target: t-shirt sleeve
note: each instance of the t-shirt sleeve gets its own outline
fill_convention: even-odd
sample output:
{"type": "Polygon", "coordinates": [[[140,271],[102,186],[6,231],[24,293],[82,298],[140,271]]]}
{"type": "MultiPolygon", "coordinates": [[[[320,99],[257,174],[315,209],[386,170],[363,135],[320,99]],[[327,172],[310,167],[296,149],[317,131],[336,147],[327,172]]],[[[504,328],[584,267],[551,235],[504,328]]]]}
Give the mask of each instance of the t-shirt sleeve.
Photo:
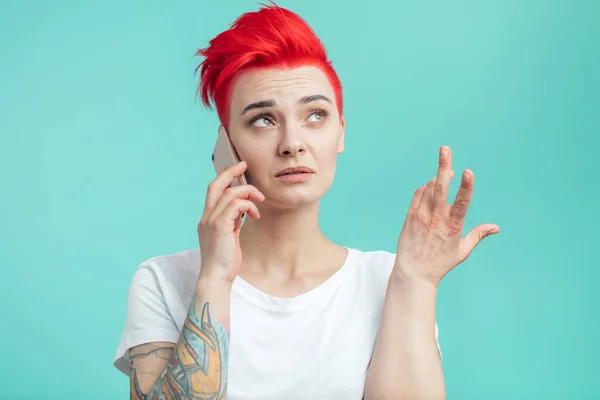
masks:
{"type": "Polygon", "coordinates": [[[135,273],[130,285],[128,297],[127,317],[114,360],[114,366],[126,375],[130,374],[129,359],[128,350],[138,345],[159,341],[177,343],[179,336],[179,330],[169,310],[161,289],[159,278],[150,265],[142,264],[135,273]]]}

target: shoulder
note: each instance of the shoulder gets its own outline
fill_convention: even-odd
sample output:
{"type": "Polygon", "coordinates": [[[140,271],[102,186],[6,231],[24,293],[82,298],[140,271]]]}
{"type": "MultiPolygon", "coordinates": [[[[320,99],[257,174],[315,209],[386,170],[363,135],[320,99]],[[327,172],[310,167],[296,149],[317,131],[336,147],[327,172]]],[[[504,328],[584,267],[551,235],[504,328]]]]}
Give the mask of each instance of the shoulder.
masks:
{"type": "Polygon", "coordinates": [[[350,275],[364,286],[365,285],[381,290],[385,291],[389,277],[393,268],[395,260],[395,253],[382,250],[372,250],[368,251],[353,248],[349,248],[349,262],[352,268],[350,268],[351,273],[350,275]]]}
{"type": "Polygon", "coordinates": [[[199,250],[186,250],[181,252],[149,258],[139,265],[130,283],[125,323],[114,361],[114,365],[125,374],[129,375],[129,349],[148,343],[163,342],[176,343],[189,305],[200,268],[200,257],[199,250]]]}
{"type": "Polygon", "coordinates": [[[179,323],[187,308],[192,298],[200,269],[200,253],[198,249],[191,249],[170,254],[152,257],[141,263],[134,274],[129,287],[129,313],[138,315],[143,313],[148,316],[169,315],[179,323]]]}
{"type": "Polygon", "coordinates": [[[149,258],[140,264],[140,267],[147,267],[159,270],[186,270],[200,262],[200,254],[199,249],[188,249],[165,255],[160,255],[149,258]]]}
{"type": "Polygon", "coordinates": [[[132,285],[143,282],[147,284],[153,282],[147,282],[148,279],[152,279],[154,283],[159,285],[166,284],[177,285],[190,280],[195,281],[199,273],[200,267],[200,253],[198,249],[189,249],[166,255],[161,255],[152,257],[142,262],[139,266],[133,278],[132,285]]]}
{"type": "Polygon", "coordinates": [[[348,250],[351,251],[353,263],[357,265],[358,268],[367,270],[370,273],[380,273],[384,275],[389,275],[394,265],[396,254],[383,250],[371,250],[369,251],[352,248],[348,250]]]}

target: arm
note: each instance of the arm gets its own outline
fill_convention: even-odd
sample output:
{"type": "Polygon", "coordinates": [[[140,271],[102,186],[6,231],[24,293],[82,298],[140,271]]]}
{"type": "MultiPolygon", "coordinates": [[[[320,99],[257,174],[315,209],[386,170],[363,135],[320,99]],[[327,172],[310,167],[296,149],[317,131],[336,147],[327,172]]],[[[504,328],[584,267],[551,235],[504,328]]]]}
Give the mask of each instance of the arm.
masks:
{"type": "Polygon", "coordinates": [[[439,353],[435,336],[435,313],[436,289],[434,285],[425,282],[407,281],[392,273],[388,285],[378,337],[366,382],[365,400],[410,399],[423,399],[432,400],[445,399],[445,388],[439,353]]]}
{"type": "Polygon", "coordinates": [[[448,205],[448,187],[453,175],[451,150],[443,145],[440,149],[437,177],[415,191],[398,243],[395,263],[389,280],[378,340],[367,379],[365,394],[367,400],[406,399],[445,400],[445,390],[441,365],[435,339],[435,305],[437,288],[442,278],[460,263],[467,259],[473,250],[482,239],[499,232],[499,227],[494,224],[483,224],[474,228],[463,238],[464,219],[471,200],[475,177],[471,171],[465,170],[453,205],[448,205]]]}
{"type": "Polygon", "coordinates": [[[195,296],[192,301],[179,339],[176,344],[164,343],[152,343],[130,349],[131,376],[130,381],[131,399],[139,400],[165,398],[170,399],[225,399],[226,395],[229,340],[229,304],[230,286],[224,283],[208,282],[199,279],[195,296]]]}
{"type": "Polygon", "coordinates": [[[132,399],[144,398],[146,394],[150,391],[154,383],[162,373],[168,363],[172,362],[175,343],[167,342],[153,342],[134,347],[129,350],[130,380],[130,390],[132,399]]]}
{"type": "Polygon", "coordinates": [[[131,399],[201,399],[221,400],[226,399],[229,352],[230,297],[232,284],[242,265],[242,256],[239,241],[240,230],[236,228],[237,219],[244,213],[255,220],[261,217],[255,202],[264,201],[265,197],[256,187],[249,185],[231,186],[233,179],[243,174],[247,167],[246,162],[240,162],[220,172],[215,180],[209,185],[203,214],[197,228],[202,260],[195,293],[180,335],[170,356],[169,349],[149,346],[132,351],[131,399]]]}

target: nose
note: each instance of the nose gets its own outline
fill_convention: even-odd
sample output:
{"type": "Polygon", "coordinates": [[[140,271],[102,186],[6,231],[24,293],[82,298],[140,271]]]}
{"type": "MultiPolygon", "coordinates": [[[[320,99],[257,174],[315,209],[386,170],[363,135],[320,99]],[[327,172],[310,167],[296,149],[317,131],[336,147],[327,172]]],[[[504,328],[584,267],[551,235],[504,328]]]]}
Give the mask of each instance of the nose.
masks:
{"type": "Polygon", "coordinates": [[[282,127],[281,137],[281,141],[279,147],[279,155],[283,157],[294,157],[302,155],[306,152],[306,146],[301,137],[299,128],[287,125],[284,127],[282,127]]]}

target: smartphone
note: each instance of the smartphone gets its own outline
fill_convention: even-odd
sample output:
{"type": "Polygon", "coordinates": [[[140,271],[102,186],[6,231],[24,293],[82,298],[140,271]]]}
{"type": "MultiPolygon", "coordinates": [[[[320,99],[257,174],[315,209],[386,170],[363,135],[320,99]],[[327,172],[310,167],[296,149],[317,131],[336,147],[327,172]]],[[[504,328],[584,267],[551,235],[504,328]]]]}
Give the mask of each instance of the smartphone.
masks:
{"type": "MultiPolygon", "coordinates": [[[[219,174],[222,169],[230,167],[241,161],[233,145],[226,129],[221,125],[218,130],[217,140],[212,155],[212,161],[216,174],[219,174]]],[[[242,174],[241,176],[234,178],[230,186],[231,187],[248,184],[245,174],[242,174]]],[[[245,214],[241,214],[237,219],[235,225],[236,230],[240,228],[244,220],[245,214]]]]}

